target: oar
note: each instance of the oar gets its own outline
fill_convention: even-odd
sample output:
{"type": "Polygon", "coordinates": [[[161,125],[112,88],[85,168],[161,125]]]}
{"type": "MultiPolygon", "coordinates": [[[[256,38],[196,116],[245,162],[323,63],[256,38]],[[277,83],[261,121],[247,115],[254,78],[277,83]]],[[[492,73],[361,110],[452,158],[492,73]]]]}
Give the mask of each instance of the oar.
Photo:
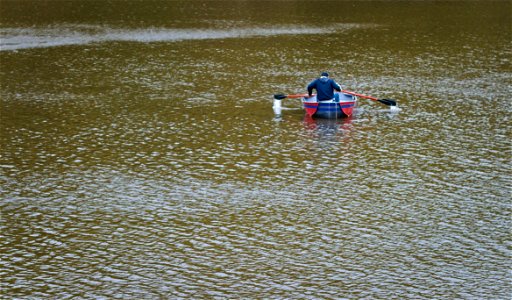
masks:
{"type": "MultiPolygon", "coordinates": [[[[397,106],[397,104],[395,100],[389,99],[379,99],[375,97],[365,95],[345,90],[342,90],[342,92],[348,94],[380,102],[381,103],[390,106],[397,106]]],[[[307,93],[303,94],[288,94],[290,95],[282,94],[275,94],[274,97],[275,99],[280,100],[287,98],[301,98],[310,96],[307,93]]]]}
{"type": "Polygon", "coordinates": [[[282,94],[274,94],[274,98],[278,100],[281,100],[287,98],[301,98],[310,96],[306,93],[304,94],[288,94],[290,95],[282,94]]]}
{"type": "Polygon", "coordinates": [[[390,106],[396,106],[397,104],[395,100],[389,99],[379,99],[375,97],[365,95],[345,90],[342,90],[342,92],[348,94],[356,96],[363,98],[369,99],[375,101],[377,101],[383,104],[390,106]]]}
{"type": "Polygon", "coordinates": [[[279,94],[274,94],[274,100],[273,107],[275,115],[279,118],[281,115],[281,109],[282,111],[281,104],[281,100],[288,98],[299,98],[306,97],[309,95],[307,94],[297,94],[293,95],[279,94]]]}

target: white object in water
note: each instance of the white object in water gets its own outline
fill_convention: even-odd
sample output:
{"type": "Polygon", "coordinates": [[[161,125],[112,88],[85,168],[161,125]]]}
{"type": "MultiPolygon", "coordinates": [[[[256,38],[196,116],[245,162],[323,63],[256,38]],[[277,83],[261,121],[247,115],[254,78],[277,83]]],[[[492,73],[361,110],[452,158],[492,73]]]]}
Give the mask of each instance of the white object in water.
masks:
{"type": "Polygon", "coordinates": [[[401,109],[397,106],[390,106],[390,111],[393,112],[399,112],[401,109]]]}
{"type": "Polygon", "coordinates": [[[277,99],[274,99],[273,104],[273,108],[275,115],[280,116],[281,114],[282,108],[281,104],[281,100],[277,99]]]}

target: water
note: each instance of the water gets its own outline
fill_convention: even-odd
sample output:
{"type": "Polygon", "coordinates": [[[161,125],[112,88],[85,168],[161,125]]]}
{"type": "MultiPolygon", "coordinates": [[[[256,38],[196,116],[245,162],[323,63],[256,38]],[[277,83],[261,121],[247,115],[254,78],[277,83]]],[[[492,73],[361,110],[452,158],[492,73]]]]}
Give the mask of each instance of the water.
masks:
{"type": "Polygon", "coordinates": [[[0,270],[2,298],[42,299],[267,298],[300,299],[509,299],[512,293],[510,281],[511,219],[510,103],[511,87],[511,19],[509,2],[369,2],[237,1],[67,2],[3,2],[0,7],[1,141],[0,159],[1,209],[0,270]],[[325,69],[348,90],[398,101],[399,111],[362,98],[353,118],[340,120],[311,120],[305,117],[298,100],[284,99],[281,118],[274,118],[272,94],[304,92],[306,84],[325,69]]]}

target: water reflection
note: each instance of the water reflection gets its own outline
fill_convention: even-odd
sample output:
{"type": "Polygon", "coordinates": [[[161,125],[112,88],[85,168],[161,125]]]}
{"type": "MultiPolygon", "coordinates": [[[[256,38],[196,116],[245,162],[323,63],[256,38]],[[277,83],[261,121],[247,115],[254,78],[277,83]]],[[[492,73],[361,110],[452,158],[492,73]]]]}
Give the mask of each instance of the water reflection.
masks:
{"type": "Polygon", "coordinates": [[[350,131],[354,129],[352,122],[355,117],[354,116],[346,117],[347,118],[329,119],[313,118],[305,114],[303,121],[304,127],[309,134],[312,138],[325,141],[334,140],[338,140],[342,138],[350,135],[350,131]]]}

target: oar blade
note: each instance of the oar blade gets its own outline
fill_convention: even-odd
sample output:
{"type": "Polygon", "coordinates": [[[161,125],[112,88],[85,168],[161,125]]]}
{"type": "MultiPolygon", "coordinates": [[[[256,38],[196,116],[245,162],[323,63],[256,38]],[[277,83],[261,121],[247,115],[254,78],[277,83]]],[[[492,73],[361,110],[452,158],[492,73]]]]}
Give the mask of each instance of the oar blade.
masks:
{"type": "Polygon", "coordinates": [[[395,100],[389,99],[377,99],[377,101],[383,104],[390,106],[397,106],[397,104],[395,100]]]}
{"type": "Polygon", "coordinates": [[[279,100],[281,100],[287,98],[287,95],[283,94],[274,94],[274,99],[279,100]]]}

